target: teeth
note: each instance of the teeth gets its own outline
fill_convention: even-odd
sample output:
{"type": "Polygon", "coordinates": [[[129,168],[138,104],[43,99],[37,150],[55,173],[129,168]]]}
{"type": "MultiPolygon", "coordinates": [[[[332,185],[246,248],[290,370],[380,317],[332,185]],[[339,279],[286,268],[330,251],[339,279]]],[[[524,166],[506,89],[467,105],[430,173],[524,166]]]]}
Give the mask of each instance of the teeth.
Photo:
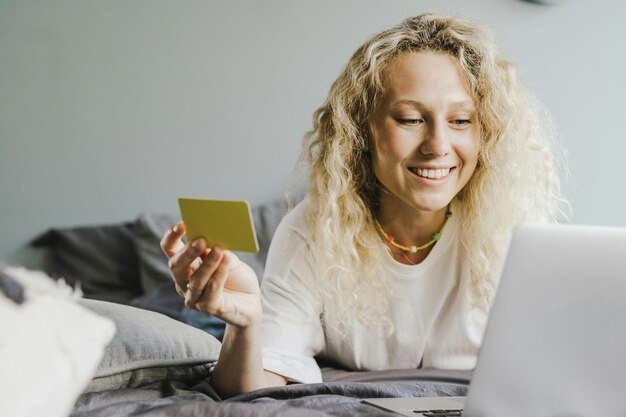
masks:
{"type": "Polygon", "coordinates": [[[416,169],[412,169],[413,172],[422,177],[432,179],[439,179],[448,175],[450,171],[450,169],[435,169],[437,170],[429,169],[424,169],[418,168],[416,169]]]}

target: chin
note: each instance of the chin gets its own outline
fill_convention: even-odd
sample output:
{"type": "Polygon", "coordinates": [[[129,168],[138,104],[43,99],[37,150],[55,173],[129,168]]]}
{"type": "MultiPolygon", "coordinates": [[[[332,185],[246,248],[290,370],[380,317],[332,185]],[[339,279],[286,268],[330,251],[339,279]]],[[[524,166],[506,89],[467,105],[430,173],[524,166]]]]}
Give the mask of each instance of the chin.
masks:
{"type": "Polygon", "coordinates": [[[422,211],[428,211],[432,212],[439,211],[446,208],[450,203],[454,197],[448,198],[441,198],[424,200],[422,199],[418,200],[414,200],[410,205],[417,210],[422,211]]]}

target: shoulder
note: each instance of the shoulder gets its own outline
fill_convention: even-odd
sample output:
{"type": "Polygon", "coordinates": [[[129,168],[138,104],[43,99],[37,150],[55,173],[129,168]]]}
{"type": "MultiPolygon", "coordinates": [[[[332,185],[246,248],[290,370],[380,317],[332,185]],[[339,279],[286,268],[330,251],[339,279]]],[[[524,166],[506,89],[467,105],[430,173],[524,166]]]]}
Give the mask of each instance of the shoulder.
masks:
{"type": "Polygon", "coordinates": [[[294,264],[310,263],[310,251],[309,247],[306,217],[310,204],[306,198],[285,215],[276,230],[272,239],[269,250],[267,259],[265,275],[276,275],[283,276],[287,274],[294,264]]]}
{"type": "Polygon", "coordinates": [[[293,292],[294,299],[300,299],[303,294],[302,290],[308,290],[311,294],[315,293],[316,274],[313,265],[315,265],[307,238],[306,215],[309,204],[306,200],[300,203],[283,218],[272,239],[267,258],[265,272],[262,284],[262,290],[266,298],[271,292],[284,294],[293,292]]]}
{"type": "Polygon", "coordinates": [[[280,223],[277,229],[273,240],[283,238],[299,239],[305,241],[306,241],[308,233],[307,232],[307,225],[306,218],[310,205],[308,198],[306,198],[299,203],[291,210],[287,213],[280,223]]]}

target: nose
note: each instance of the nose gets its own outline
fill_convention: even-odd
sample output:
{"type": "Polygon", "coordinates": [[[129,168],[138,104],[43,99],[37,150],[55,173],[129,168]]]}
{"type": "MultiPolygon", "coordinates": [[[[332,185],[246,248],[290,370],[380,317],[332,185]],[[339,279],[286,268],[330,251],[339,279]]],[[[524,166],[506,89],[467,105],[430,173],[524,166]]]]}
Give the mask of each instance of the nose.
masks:
{"type": "Polygon", "coordinates": [[[446,130],[446,123],[438,120],[432,120],[427,124],[427,128],[422,142],[419,147],[419,150],[423,155],[435,157],[441,157],[447,155],[451,150],[451,145],[446,130]]]}

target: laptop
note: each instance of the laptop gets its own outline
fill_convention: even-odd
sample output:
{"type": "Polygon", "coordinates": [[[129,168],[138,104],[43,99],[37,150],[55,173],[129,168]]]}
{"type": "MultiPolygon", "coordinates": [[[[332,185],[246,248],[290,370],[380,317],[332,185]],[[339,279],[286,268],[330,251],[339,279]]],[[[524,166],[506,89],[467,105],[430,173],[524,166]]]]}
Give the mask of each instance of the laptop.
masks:
{"type": "Polygon", "coordinates": [[[485,417],[602,416],[626,416],[626,228],[568,225],[525,225],[518,226],[513,234],[478,359],[466,397],[365,399],[365,403],[408,416],[442,417],[446,416],[485,417]]]}

